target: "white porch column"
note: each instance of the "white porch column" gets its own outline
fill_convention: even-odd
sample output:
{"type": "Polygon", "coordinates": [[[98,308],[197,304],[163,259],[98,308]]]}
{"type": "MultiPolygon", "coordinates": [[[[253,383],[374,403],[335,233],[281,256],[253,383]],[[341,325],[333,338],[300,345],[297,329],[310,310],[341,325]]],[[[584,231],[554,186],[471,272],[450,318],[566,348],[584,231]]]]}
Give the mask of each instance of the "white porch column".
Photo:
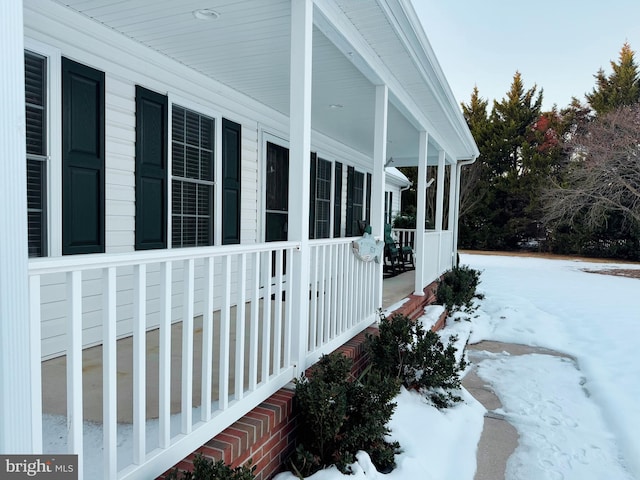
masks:
{"type": "Polygon", "coordinates": [[[444,188],[445,166],[445,150],[440,150],[439,152],[437,170],[437,176],[436,205],[435,226],[435,230],[439,232],[442,231],[443,221],[444,188]]]}
{"type": "Polygon", "coordinates": [[[446,155],[444,150],[440,150],[438,157],[436,191],[436,203],[435,230],[438,235],[437,269],[437,275],[442,274],[442,249],[451,247],[444,247],[442,242],[444,195],[445,159],[446,155]]]}
{"type": "Polygon", "coordinates": [[[307,350],[308,323],[309,271],[310,258],[309,241],[310,149],[311,111],[312,35],[313,5],[312,0],[296,0],[291,2],[290,93],[290,123],[289,192],[288,237],[290,241],[300,242],[300,250],[293,255],[291,271],[293,291],[292,298],[292,360],[296,365],[296,376],[300,375],[306,368],[305,361],[307,350]]]}
{"type": "MultiPolygon", "coordinates": [[[[39,435],[33,431],[38,422],[34,422],[32,415],[40,416],[42,412],[36,412],[34,384],[41,379],[37,373],[40,366],[39,354],[32,352],[32,342],[29,312],[27,230],[24,69],[23,10],[22,0],[3,0],[0,4],[0,42],[3,52],[3,59],[0,63],[0,94],[3,104],[0,115],[0,250],[0,360],[0,452],[4,454],[25,454],[39,450],[41,446],[33,444],[39,435]]],[[[39,343],[39,329],[35,334],[39,343]]]]}
{"type": "Polygon", "coordinates": [[[456,194],[458,171],[457,164],[452,164],[450,167],[449,192],[449,213],[448,217],[447,230],[452,231],[454,230],[454,226],[457,218],[456,205],[456,194]]]}
{"type": "Polygon", "coordinates": [[[418,173],[417,198],[416,227],[415,246],[415,278],[414,295],[424,295],[425,280],[424,273],[424,264],[426,259],[425,236],[426,207],[427,171],[428,139],[428,133],[425,131],[419,131],[419,138],[418,173]]]}
{"type": "Polygon", "coordinates": [[[455,199],[453,231],[453,248],[454,256],[457,252],[458,248],[459,222],[460,196],[460,186],[462,174],[462,167],[469,164],[473,163],[476,159],[471,159],[469,160],[458,160],[455,165],[456,174],[455,185],[455,199]]]}
{"type": "MultiPolygon", "coordinates": [[[[380,239],[384,240],[384,206],[385,172],[387,137],[388,103],[388,88],[385,84],[376,86],[375,109],[374,146],[373,153],[374,165],[372,177],[371,200],[371,224],[373,236],[380,239]]],[[[377,266],[376,286],[375,295],[376,307],[382,307],[382,302],[383,290],[382,286],[383,272],[383,262],[381,261],[377,266]]]]}

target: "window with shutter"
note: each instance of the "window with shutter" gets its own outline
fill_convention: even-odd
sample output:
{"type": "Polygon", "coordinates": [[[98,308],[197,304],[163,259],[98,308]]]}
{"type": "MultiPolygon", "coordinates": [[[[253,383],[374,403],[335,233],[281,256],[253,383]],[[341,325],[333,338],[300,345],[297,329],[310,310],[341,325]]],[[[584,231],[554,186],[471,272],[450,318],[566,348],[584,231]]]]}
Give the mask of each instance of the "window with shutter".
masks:
{"type": "Polygon", "coordinates": [[[26,124],[27,202],[28,228],[28,251],[30,257],[47,256],[47,239],[46,232],[47,212],[46,197],[48,148],[47,147],[47,108],[46,89],[47,61],[45,57],[25,50],[25,102],[26,124]]]}
{"type": "Polygon", "coordinates": [[[172,247],[213,245],[214,179],[214,119],[173,104],[172,109],[172,247]]]}

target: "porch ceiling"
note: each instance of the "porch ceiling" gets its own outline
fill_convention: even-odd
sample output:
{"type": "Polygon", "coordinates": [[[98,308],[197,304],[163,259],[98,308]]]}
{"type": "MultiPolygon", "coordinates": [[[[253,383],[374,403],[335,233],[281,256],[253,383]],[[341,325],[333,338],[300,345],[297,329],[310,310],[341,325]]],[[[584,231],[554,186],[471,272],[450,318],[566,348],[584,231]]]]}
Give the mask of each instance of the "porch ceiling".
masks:
{"type": "MultiPolygon", "coordinates": [[[[289,112],[289,84],[290,0],[170,0],[135,0],[131,1],[95,0],[54,0],[124,35],[246,95],[288,116],[289,112]],[[215,12],[209,20],[198,20],[194,13],[202,8],[215,12]]],[[[456,134],[442,106],[438,104],[438,94],[425,82],[411,53],[404,48],[397,32],[380,2],[345,1],[329,2],[331,8],[337,8],[361,36],[367,49],[393,74],[394,83],[402,87],[402,92],[390,90],[387,157],[400,158],[411,164],[418,154],[418,120],[416,114],[428,116],[441,132],[444,139],[456,134]],[[415,104],[407,107],[406,99],[415,104]]],[[[370,71],[376,69],[362,59],[362,49],[352,48],[348,42],[337,47],[317,6],[314,13],[312,99],[312,125],[314,129],[370,156],[373,150],[374,106],[375,89],[370,71]],[[316,26],[324,22],[324,29],[316,26]]]]}

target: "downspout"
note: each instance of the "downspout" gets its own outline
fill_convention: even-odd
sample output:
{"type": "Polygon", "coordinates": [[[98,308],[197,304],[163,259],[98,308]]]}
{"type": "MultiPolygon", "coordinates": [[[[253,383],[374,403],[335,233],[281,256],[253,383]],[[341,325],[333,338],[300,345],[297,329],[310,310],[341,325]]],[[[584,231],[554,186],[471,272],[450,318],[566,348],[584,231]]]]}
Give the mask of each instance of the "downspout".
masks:
{"type": "Polygon", "coordinates": [[[456,258],[453,264],[458,267],[457,257],[458,245],[459,223],[460,195],[460,188],[462,167],[473,164],[479,155],[474,155],[466,159],[459,159],[456,164],[456,189],[455,194],[456,198],[455,203],[455,217],[453,237],[453,251],[456,255],[456,258]]]}

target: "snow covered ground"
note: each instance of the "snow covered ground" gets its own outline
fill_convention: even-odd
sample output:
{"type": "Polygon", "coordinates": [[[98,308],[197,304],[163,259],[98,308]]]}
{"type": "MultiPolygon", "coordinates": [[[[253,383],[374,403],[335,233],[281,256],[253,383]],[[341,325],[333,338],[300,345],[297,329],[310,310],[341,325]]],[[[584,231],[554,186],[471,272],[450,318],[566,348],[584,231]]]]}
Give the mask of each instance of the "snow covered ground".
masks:
{"type": "MultiPolygon", "coordinates": [[[[449,322],[444,335],[458,334],[474,343],[485,339],[544,347],[568,354],[576,360],[537,354],[511,356],[505,353],[479,355],[478,374],[493,387],[503,403],[500,413],[517,428],[520,438],[518,447],[508,461],[506,476],[509,480],[571,479],[580,480],[640,480],[640,407],[640,363],[636,355],[636,345],[640,335],[640,279],[588,273],[583,270],[622,269],[623,265],[521,257],[461,255],[461,263],[482,271],[479,292],[485,295],[472,321],[449,322]]],[[[352,476],[347,477],[332,469],[316,473],[312,480],[373,479],[472,480],[475,470],[475,455],[485,409],[464,391],[464,403],[443,412],[427,405],[417,394],[403,391],[397,399],[398,407],[391,422],[392,438],[400,442],[405,451],[397,457],[398,468],[386,476],[376,472],[366,454],[360,454],[352,476]]],[[[286,473],[278,476],[277,480],[294,480],[293,475],[286,473]]],[[[640,270],[640,265],[624,267],[640,270]]]]}

